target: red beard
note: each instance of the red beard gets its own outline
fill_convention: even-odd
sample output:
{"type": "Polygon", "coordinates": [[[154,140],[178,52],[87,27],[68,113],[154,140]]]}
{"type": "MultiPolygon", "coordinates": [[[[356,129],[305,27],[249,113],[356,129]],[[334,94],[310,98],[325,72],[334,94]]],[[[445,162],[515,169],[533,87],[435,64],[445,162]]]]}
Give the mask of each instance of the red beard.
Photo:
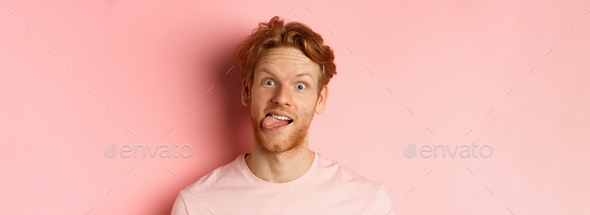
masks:
{"type": "MultiPolygon", "coordinates": [[[[260,113],[258,110],[252,110],[251,115],[251,121],[253,129],[253,134],[256,142],[257,142],[261,149],[268,153],[277,153],[290,151],[294,149],[299,148],[304,142],[309,130],[311,122],[313,118],[314,114],[313,110],[308,113],[304,113],[302,118],[293,119],[294,121],[288,126],[293,126],[290,130],[287,139],[279,142],[270,142],[266,137],[263,132],[262,122],[265,116],[261,119],[258,119],[252,115],[260,113]]],[[[287,113],[289,112],[279,109],[278,110],[287,113]]],[[[266,113],[267,111],[263,112],[266,113]]]]}

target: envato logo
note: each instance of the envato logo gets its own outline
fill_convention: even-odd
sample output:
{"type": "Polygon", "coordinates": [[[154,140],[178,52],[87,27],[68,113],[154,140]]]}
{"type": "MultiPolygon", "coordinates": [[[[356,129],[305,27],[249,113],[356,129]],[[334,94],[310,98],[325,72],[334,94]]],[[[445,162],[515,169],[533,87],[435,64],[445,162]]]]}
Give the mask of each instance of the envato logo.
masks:
{"type": "MultiPolygon", "coordinates": [[[[435,159],[437,156],[437,149],[441,148],[442,156],[445,159],[447,151],[451,158],[454,158],[457,153],[458,148],[460,148],[459,157],[464,158],[472,158],[470,157],[478,158],[479,156],[484,158],[488,158],[492,156],[493,152],[492,146],[485,144],[480,146],[482,147],[478,149],[479,155],[477,155],[476,150],[479,145],[476,145],[474,140],[471,145],[465,144],[455,146],[453,151],[448,145],[440,145],[432,145],[425,144],[420,146],[419,149],[420,155],[424,158],[430,158],[432,155],[435,159]],[[488,148],[487,153],[484,152],[484,148],[488,148]]],[[[403,153],[406,157],[411,158],[415,156],[417,152],[416,144],[413,142],[406,147],[404,147],[403,153]]]]}
{"type": "Polygon", "coordinates": [[[177,146],[173,140],[172,149],[168,144],[156,145],[152,152],[150,145],[138,144],[134,144],[133,147],[129,144],[125,144],[121,145],[120,149],[118,150],[115,142],[110,143],[107,147],[103,148],[103,153],[105,157],[110,158],[114,157],[117,153],[119,151],[120,156],[124,158],[130,158],[132,155],[135,159],[140,148],[143,159],[146,157],[146,149],[152,159],[157,154],[162,158],[177,158],[179,154],[182,157],[186,158],[190,157],[193,153],[192,146],[188,144],[184,144],[179,147],[178,154],[176,154],[176,147],[180,146],[178,144],[177,146]],[[183,153],[183,148],[188,148],[189,150],[188,154],[183,153]]]}

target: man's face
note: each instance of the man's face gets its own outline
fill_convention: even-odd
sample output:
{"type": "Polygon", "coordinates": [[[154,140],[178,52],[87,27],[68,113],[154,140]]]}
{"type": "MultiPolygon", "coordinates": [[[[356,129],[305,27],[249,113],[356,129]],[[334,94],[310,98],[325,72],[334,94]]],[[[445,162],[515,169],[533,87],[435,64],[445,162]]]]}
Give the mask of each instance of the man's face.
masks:
{"type": "Polygon", "coordinates": [[[323,87],[319,95],[317,87],[320,69],[318,64],[314,62],[297,49],[290,47],[279,47],[266,50],[260,58],[254,71],[253,84],[249,90],[243,82],[242,101],[244,105],[251,105],[251,121],[255,140],[260,148],[267,152],[284,152],[297,148],[306,141],[309,128],[315,112],[319,114],[323,113],[326,104],[327,94],[327,86],[323,87]]]}

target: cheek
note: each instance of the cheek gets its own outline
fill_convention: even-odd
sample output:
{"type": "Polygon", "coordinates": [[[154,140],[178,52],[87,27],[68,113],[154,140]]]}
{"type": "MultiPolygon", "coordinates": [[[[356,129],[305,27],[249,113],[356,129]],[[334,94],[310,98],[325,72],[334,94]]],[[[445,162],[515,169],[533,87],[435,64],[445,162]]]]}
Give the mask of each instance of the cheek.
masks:
{"type": "Polygon", "coordinates": [[[296,101],[295,102],[301,111],[302,115],[303,113],[307,114],[311,112],[315,112],[316,100],[311,100],[311,98],[309,97],[305,97],[300,100],[296,101]]]}
{"type": "Polygon", "coordinates": [[[251,96],[251,101],[253,104],[257,104],[261,103],[261,101],[265,95],[264,94],[263,92],[257,89],[253,89],[252,92],[251,96]]]}
{"type": "Polygon", "coordinates": [[[253,109],[253,111],[260,112],[264,111],[264,110],[266,107],[270,98],[269,98],[264,94],[259,91],[255,93],[257,94],[253,94],[253,96],[251,99],[251,105],[253,109]]]}
{"type": "Polygon", "coordinates": [[[267,98],[267,96],[262,93],[259,93],[252,98],[252,102],[253,104],[259,106],[257,107],[262,107],[268,102],[269,98],[267,98]]]}
{"type": "Polygon", "coordinates": [[[316,94],[313,93],[305,95],[302,99],[301,104],[305,104],[306,107],[315,107],[317,100],[318,102],[316,94]]]}

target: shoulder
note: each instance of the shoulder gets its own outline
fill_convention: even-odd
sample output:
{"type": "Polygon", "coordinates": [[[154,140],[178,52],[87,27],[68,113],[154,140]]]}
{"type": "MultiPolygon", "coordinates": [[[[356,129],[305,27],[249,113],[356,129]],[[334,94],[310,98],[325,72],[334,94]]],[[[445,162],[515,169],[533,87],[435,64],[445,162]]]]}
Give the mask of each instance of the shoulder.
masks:
{"type": "Polygon", "coordinates": [[[336,183],[351,189],[359,190],[363,190],[370,193],[378,193],[383,185],[380,183],[369,179],[361,175],[357,172],[343,165],[336,161],[326,157],[319,155],[318,172],[325,180],[329,180],[331,184],[332,183],[336,183]]]}
{"type": "Polygon", "coordinates": [[[195,182],[187,186],[180,192],[182,196],[195,196],[196,192],[201,194],[210,192],[225,186],[229,186],[236,181],[236,177],[240,177],[241,173],[239,167],[239,159],[244,155],[239,155],[236,159],[231,162],[217,168],[205,175],[195,182]]]}
{"type": "Polygon", "coordinates": [[[370,214],[384,214],[393,208],[392,204],[390,199],[383,184],[369,179],[361,175],[357,172],[349,168],[342,165],[338,162],[331,159],[322,157],[320,156],[317,172],[318,177],[315,180],[319,182],[318,187],[325,187],[325,191],[332,195],[335,193],[339,193],[338,199],[342,202],[355,202],[353,207],[366,212],[370,210],[370,214]]]}

